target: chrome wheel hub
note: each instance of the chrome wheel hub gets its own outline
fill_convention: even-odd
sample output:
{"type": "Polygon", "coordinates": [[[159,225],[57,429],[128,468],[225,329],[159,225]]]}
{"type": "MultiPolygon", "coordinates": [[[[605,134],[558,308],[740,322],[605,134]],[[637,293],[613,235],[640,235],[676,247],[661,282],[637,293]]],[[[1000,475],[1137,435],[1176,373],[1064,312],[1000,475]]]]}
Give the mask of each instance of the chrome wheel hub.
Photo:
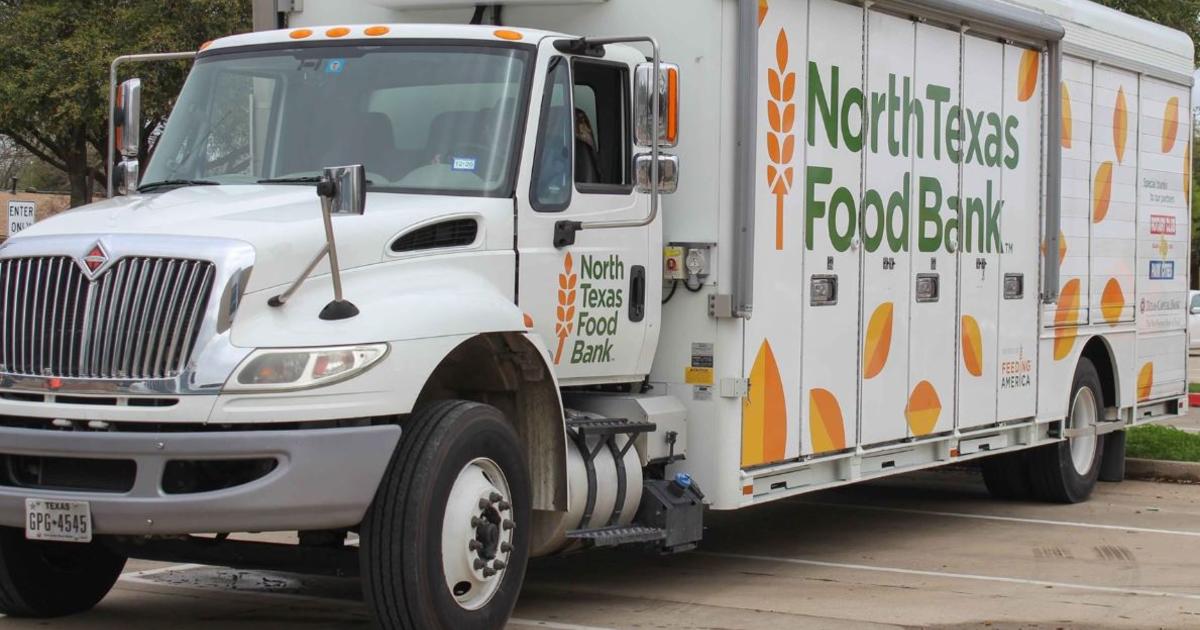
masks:
{"type": "Polygon", "coordinates": [[[476,610],[487,604],[498,590],[508,566],[513,548],[512,544],[515,527],[508,483],[498,465],[489,458],[478,458],[468,463],[459,473],[451,489],[444,516],[442,531],[442,562],[447,588],[459,605],[468,610],[476,610]]]}
{"type": "MultiPolygon", "coordinates": [[[[1072,401],[1070,419],[1070,428],[1079,430],[1096,428],[1099,416],[1098,405],[1093,391],[1087,387],[1079,389],[1072,401]]],[[[1068,439],[1073,466],[1078,474],[1086,476],[1091,470],[1094,463],[1097,444],[1097,437],[1094,432],[1084,435],[1078,435],[1068,439]]]]}

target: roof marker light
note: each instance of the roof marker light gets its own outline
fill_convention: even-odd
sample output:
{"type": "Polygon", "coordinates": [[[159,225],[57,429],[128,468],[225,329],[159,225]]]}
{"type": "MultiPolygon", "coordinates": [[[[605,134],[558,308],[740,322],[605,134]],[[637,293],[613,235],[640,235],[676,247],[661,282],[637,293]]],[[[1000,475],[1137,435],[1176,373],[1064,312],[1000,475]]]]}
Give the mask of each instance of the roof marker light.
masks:
{"type": "Polygon", "coordinates": [[[504,29],[495,30],[494,34],[497,38],[510,41],[521,41],[525,36],[521,33],[516,31],[504,29]]]}
{"type": "Polygon", "coordinates": [[[200,45],[199,49],[197,50],[202,51],[203,51],[208,48],[212,45],[214,40],[208,40],[200,45]]]}
{"type": "Polygon", "coordinates": [[[350,33],[350,29],[345,27],[336,27],[327,30],[325,34],[329,37],[334,38],[339,38],[344,36],[350,33]]]}
{"type": "Polygon", "coordinates": [[[390,28],[386,26],[378,25],[376,26],[372,26],[365,29],[364,32],[367,36],[373,36],[371,37],[387,35],[390,31],[390,28]]]}
{"type": "Polygon", "coordinates": [[[309,29],[297,29],[289,32],[289,37],[293,39],[303,39],[309,37],[313,34],[313,31],[309,29]]]}

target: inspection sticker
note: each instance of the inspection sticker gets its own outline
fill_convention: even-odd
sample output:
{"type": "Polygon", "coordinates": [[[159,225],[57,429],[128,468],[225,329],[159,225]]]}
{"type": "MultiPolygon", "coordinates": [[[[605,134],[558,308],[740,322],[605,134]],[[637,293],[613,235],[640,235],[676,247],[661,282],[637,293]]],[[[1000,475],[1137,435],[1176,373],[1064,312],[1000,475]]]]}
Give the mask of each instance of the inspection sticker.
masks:
{"type": "Polygon", "coordinates": [[[477,165],[477,159],[469,157],[452,157],[452,170],[454,171],[475,172],[477,165]]]}

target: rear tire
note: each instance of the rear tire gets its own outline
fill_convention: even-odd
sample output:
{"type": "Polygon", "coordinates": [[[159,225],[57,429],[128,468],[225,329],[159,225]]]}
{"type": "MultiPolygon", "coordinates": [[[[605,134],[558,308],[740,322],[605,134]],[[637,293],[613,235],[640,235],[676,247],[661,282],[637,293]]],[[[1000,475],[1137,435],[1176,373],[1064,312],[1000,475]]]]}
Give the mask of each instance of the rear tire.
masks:
{"type": "MultiPolygon", "coordinates": [[[[1030,471],[1033,490],[1038,499],[1062,503],[1077,503],[1086,500],[1094,489],[1101,470],[1101,462],[1104,449],[1104,435],[1093,435],[1066,439],[1057,443],[1040,447],[1030,452],[1030,471]]],[[[1081,428],[1098,425],[1103,416],[1103,392],[1098,374],[1090,360],[1082,357],[1076,370],[1069,400],[1068,414],[1064,422],[1064,428],[1081,428]]]]}
{"type": "Polygon", "coordinates": [[[1024,451],[1017,452],[987,457],[981,461],[982,476],[990,495],[994,498],[1004,500],[1028,500],[1032,494],[1029,467],[1028,454],[1024,451]]]}
{"type": "Polygon", "coordinates": [[[126,559],[110,550],[98,541],[86,544],[33,541],[26,540],[22,530],[9,528],[0,528],[0,613],[11,617],[50,618],[72,615],[90,610],[108,594],[123,570],[126,559]]]}
{"type": "Polygon", "coordinates": [[[532,493],[523,447],[514,429],[495,407],[466,401],[443,401],[426,406],[413,413],[404,426],[405,433],[361,527],[360,558],[364,595],[378,625],[384,629],[443,630],[503,628],[514,608],[522,585],[529,552],[532,493]]]}

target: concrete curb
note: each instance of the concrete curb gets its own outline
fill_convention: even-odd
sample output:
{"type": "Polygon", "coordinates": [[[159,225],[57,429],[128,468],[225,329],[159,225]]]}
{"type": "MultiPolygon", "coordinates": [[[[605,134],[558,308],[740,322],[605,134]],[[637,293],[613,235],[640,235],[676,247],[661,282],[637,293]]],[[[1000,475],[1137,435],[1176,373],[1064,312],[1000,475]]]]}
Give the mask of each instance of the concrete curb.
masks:
{"type": "Polygon", "coordinates": [[[1200,483],[1200,463],[1127,458],[1125,474],[1127,479],[1162,481],[1181,483],[1200,483]]]}

